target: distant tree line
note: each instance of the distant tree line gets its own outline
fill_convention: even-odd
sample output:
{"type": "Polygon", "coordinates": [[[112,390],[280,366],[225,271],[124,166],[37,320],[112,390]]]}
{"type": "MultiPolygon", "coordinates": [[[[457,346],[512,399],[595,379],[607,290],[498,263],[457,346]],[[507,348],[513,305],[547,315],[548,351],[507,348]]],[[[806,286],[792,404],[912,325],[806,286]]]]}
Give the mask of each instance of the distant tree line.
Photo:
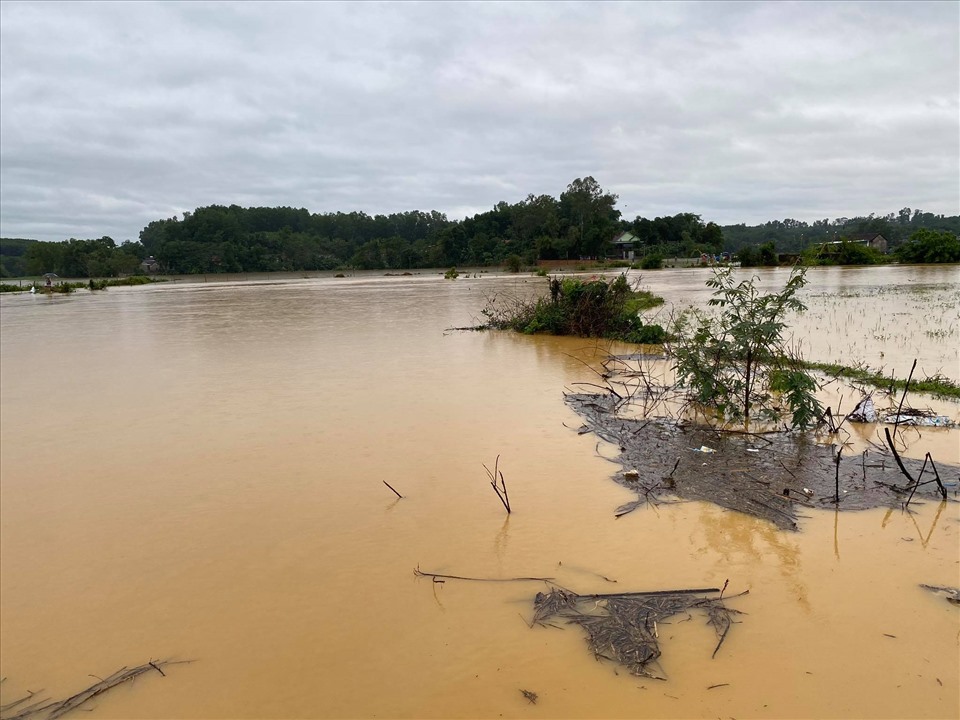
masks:
{"type": "Polygon", "coordinates": [[[636,258],[689,257],[705,253],[740,252],[755,264],[775,263],[778,253],[798,253],[812,246],[860,232],[881,232],[895,249],[920,229],[960,234],[960,216],[935,215],[907,209],[881,217],[823,219],[810,224],[790,219],[749,227],[742,224],[722,227],[691,212],[650,219],[640,216],[631,221],[621,218],[616,195],[603,190],[592,176],[573,180],[559,197],[530,195],[518,203],[499,202],[490,210],[462,220],[449,220],[443,213],[416,211],[371,216],[363,212],[311,213],[305,209],[209,205],[173,218],[153,221],[140,232],[139,242],[116,243],[110,238],[40,242],[22,239],[0,239],[0,273],[4,278],[55,272],[64,277],[110,277],[140,272],[142,260],[152,256],[162,272],[174,274],[355,269],[408,269],[432,267],[535,264],[538,260],[570,260],[605,257],[613,251],[612,241],[621,231],[633,234],[636,258]]]}
{"type": "Polygon", "coordinates": [[[530,196],[515,204],[500,202],[491,210],[460,221],[451,221],[443,213],[415,211],[371,216],[363,212],[312,214],[305,209],[208,206],[178,218],[151,222],[139,235],[145,252],[154,257],[168,273],[190,273],[295,270],[329,270],[344,267],[363,269],[402,269],[466,265],[497,265],[514,255],[530,265],[538,259],[602,257],[621,225],[616,195],[606,193],[592,177],[574,180],[558,200],[548,195],[530,196]]]}
{"type": "Polygon", "coordinates": [[[921,229],[945,231],[960,236],[960,216],[937,215],[905,207],[898,212],[880,216],[872,214],[866,217],[823,219],[811,223],[790,219],[769,221],[755,226],[747,226],[743,224],[723,226],[724,251],[737,252],[744,246],[756,247],[772,242],[778,252],[798,254],[811,246],[843,239],[857,234],[870,233],[881,234],[888,240],[890,252],[907,241],[913,233],[921,229]]]}
{"type": "Polygon", "coordinates": [[[133,274],[138,271],[145,255],[141,243],[127,241],[118,246],[111,237],[105,236],[94,240],[84,240],[72,239],[61,242],[39,242],[34,240],[5,238],[0,239],[0,277],[37,276],[51,271],[63,277],[85,278],[102,277],[114,277],[133,274]]]}

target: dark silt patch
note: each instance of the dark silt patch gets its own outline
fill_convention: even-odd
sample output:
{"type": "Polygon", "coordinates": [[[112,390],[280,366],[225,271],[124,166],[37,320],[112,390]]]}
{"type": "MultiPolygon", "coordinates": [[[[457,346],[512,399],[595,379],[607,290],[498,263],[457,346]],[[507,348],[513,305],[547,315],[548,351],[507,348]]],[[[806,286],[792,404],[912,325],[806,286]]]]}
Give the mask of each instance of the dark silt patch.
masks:
{"type": "MultiPolygon", "coordinates": [[[[615,476],[616,481],[637,493],[638,499],[616,510],[619,517],[650,502],[668,502],[672,499],[703,501],[765,519],[784,529],[797,530],[803,508],[832,508],[855,510],[898,505],[909,501],[944,497],[928,463],[916,490],[889,452],[876,448],[860,454],[842,455],[837,466],[837,447],[817,443],[809,432],[781,432],[765,434],[726,432],[702,426],[684,425],[670,418],[631,418],[622,416],[623,400],[609,393],[571,393],[565,399],[584,421],[583,432],[589,431],[620,448],[617,460],[624,470],[615,476]]],[[[960,467],[937,463],[937,472],[955,496],[960,467]]],[[[905,469],[915,479],[920,476],[924,462],[901,457],[905,469]]]]}

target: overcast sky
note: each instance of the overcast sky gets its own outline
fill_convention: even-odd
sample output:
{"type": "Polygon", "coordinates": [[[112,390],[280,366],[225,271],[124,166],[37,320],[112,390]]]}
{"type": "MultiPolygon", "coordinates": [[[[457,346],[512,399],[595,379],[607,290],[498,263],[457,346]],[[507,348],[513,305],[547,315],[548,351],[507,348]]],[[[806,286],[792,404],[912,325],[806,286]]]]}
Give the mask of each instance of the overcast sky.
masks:
{"type": "Polygon", "coordinates": [[[908,207],[960,215],[960,3],[840,3],[404,3],[24,3],[0,2],[0,235],[55,240],[106,236],[134,240],[148,222],[212,204],[307,207],[311,212],[438,210],[455,219],[490,209],[498,201],[518,202],[531,193],[558,196],[574,178],[593,175],[605,190],[617,193],[624,218],[694,212],[721,224],[879,214],[908,207]]]}

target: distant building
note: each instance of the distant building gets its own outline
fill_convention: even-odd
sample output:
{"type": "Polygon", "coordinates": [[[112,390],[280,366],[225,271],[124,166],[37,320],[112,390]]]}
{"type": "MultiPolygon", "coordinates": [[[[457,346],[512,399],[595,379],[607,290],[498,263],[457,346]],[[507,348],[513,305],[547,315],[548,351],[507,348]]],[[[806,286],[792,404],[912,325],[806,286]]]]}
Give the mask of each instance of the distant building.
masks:
{"type": "Polygon", "coordinates": [[[149,256],[140,263],[141,270],[145,273],[154,273],[160,271],[160,265],[153,256],[149,256]]]}
{"type": "Polygon", "coordinates": [[[867,246],[885,254],[888,248],[888,242],[881,233],[853,233],[840,240],[824,243],[820,251],[829,252],[833,248],[837,248],[845,242],[867,246]]]}
{"type": "Polygon", "coordinates": [[[639,239],[628,231],[623,231],[616,235],[611,242],[614,248],[614,256],[623,260],[633,260],[635,257],[634,245],[639,239]]]}
{"type": "Polygon", "coordinates": [[[863,244],[877,250],[882,253],[886,253],[888,248],[888,241],[882,234],[876,233],[856,233],[848,236],[848,241],[863,244]]]}

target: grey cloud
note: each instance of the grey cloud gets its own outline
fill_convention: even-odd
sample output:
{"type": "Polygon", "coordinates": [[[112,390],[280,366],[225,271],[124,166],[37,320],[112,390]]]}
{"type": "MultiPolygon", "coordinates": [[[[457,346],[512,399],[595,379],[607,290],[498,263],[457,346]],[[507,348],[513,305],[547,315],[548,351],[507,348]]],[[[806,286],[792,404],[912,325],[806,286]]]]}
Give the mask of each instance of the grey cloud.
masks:
{"type": "Polygon", "coordinates": [[[354,3],[264,4],[156,3],[65,4],[4,2],[0,7],[0,234],[48,239],[109,234],[117,239],[135,238],[146,222],[211,203],[303,206],[315,211],[438,209],[456,218],[537,193],[559,194],[571,179],[589,174],[619,196],[625,217],[692,211],[719,222],[755,222],[786,216],[804,219],[894,210],[904,205],[953,214],[960,212],[958,5],[945,3],[467,4],[354,3]]]}

